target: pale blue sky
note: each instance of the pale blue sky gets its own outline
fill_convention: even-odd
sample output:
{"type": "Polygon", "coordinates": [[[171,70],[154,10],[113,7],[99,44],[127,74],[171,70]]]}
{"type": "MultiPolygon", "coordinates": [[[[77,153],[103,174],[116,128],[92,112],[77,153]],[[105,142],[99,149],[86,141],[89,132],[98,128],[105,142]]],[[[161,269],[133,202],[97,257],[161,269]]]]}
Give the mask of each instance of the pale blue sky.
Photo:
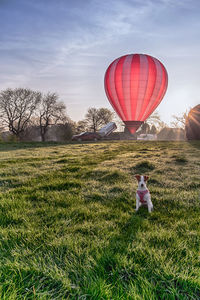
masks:
{"type": "Polygon", "coordinates": [[[68,115],[74,120],[79,120],[83,118],[88,107],[111,107],[105,95],[103,81],[106,68],[117,57],[131,53],[145,53],[156,57],[163,62],[168,72],[169,78],[169,84],[167,93],[157,110],[164,121],[170,124],[172,114],[178,115],[191,107],[200,103],[200,17],[200,1],[194,0],[102,0],[0,0],[0,90],[10,87],[27,87],[45,92],[49,91],[56,92],[60,95],[60,99],[66,103],[68,115]]]}

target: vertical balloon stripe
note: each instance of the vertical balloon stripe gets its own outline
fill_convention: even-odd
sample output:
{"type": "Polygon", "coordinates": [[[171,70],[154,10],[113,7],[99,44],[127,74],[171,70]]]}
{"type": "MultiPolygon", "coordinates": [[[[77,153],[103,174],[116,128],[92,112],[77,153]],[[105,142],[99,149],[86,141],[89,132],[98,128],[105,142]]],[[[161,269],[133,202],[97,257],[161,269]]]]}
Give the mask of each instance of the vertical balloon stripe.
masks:
{"type": "Polygon", "coordinates": [[[115,72],[115,83],[116,91],[120,105],[124,114],[125,118],[124,120],[126,120],[128,116],[127,111],[126,105],[124,100],[123,89],[123,76],[122,78],[123,72],[123,67],[124,61],[126,56],[124,56],[120,58],[116,65],[115,72]]]}
{"type": "Polygon", "coordinates": [[[124,103],[127,109],[127,120],[131,120],[131,87],[130,83],[131,75],[131,64],[133,55],[127,55],[125,58],[123,66],[122,75],[122,81],[123,91],[124,103]]]}
{"type": "Polygon", "coordinates": [[[109,98],[111,104],[115,107],[116,107],[116,111],[122,120],[126,119],[125,118],[125,116],[123,110],[119,101],[118,96],[116,90],[115,73],[116,66],[120,58],[117,58],[111,65],[111,66],[108,78],[110,86],[111,94],[111,98],[109,98]]]}
{"type": "Polygon", "coordinates": [[[139,84],[140,66],[140,59],[138,54],[134,54],[136,55],[133,55],[131,66],[131,119],[134,120],[135,120],[136,111],[138,92],[139,84]]]}
{"type": "Polygon", "coordinates": [[[163,79],[162,84],[161,86],[159,95],[158,95],[158,101],[161,102],[161,100],[159,100],[160,97],[162,99],[163,98],[167,88],[168,84],[168,76],[164,66],[163,65],[162,63],[161,65],[163,72],[163,79]]]}
{"type": "Polygon", "coordinates": [[[138,117],[138,120],[142,120],[145,113],[146,108],[153,93],[155,85],[156,79],[156,67],[154,62],[152,58],[148,55],[146,55],[148,62],[148,76],[146,90],[145,96],[143,101],[143,105],[141,109],[140,114],[138,117]]]}
{"type": "Polygon", "coordinates": [[[109,100],[111,98],[111,94],[109,80],[109,76],[111,65],[107,68],[104,79],[104,85],[106,94],[109,100]]]}
{"type": "Polygon", "coordinates": [[[135,120],[139,120],[138,118],[142,109],[143,104],[146,91],[148,78],[148,61],[146,56],[141,54],[140,55],[140,72],[139,81],[138,96],[137,105],[136,109],[135,120]]]}
{"type": "Polygon", "coordinates": [[[151,111],[154,111],[158,105],[159,105],[163,98],[166,91],[168,82],[168,78],[167,73],[163,65],[160,63],[162,70],[162,75],[163,73],[162,80],[160,87],[160,90],[158,94],[156,99],[155,100],[154,105],[152,107],[151,111]]]}
{"type": "Polygon", "coordinates": [[[163,73],[161,65],[159,61],[153,58],[152,58],[156,66],[156,80],[154,90],[152,95],[150,99],[144,115],[142,119],[144,121],[152,112],[152,108],[155,103],[155,99],[156,100],[160,90],[160,88],[162,81],[163,73]]]}
{"type": "Polygon", "coordinates": [[[123,112],[121,110],[120,106],[117,106],[117,100],[118,102],[117,97],[115,89],[115,84],[113,87],[110,83],[110,72],[112,65],[112,63],[107,70],[107,72],[105,78],[105,84],[107,88],[107,90],[106,88],[108,98],[112,106],[116,112],[119,116],[121,119],[123,116],[123,112]],[[116,101],[113,101],[114,98],[116,101]]]}
{"type": "Polygon", "coordinates": [[[110,74],[111,64],[107,69],[104,80],[105,91],[108,98],[110,102],[110,103],[121,119],[120,111],[119,113],[117,106],[114,104],[116,103],[110,100],[113,99],[113,95],[111,91],[110,82],[109,78],[110,74]]]}

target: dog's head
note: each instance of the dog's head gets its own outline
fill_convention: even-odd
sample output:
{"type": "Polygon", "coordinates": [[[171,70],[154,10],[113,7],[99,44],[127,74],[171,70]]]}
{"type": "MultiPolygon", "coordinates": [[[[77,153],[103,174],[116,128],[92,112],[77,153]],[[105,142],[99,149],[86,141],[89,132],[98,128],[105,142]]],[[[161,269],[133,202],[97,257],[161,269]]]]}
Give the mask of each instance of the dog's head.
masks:
{"type": "Polygon", "coordinates": [[[135,175],[136,180],[137,178],[138,184],[139,189],[146,189],[147,187],[146,186],[147,180],[150,178],[148,176],[144,175],[145,176],[141,175],[135,175]]]}

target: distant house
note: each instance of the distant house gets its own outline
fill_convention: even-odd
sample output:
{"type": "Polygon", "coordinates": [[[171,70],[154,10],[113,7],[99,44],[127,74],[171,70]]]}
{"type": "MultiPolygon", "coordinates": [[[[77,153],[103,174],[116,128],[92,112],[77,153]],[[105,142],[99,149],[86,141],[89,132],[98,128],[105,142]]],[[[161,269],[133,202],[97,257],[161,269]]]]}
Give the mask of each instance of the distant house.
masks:
{"type": "Polygon", "coordinates": [[[157,134],[140,134],[137,136],[137,140],[157,140],[157,134]]]}
{"type": "Polygon", "coordinates": [[[185,131],[181,128],[168,128],[166,127],[162,129],[157,135],[157,139],[160,140],[185,140],[185,131]]]}

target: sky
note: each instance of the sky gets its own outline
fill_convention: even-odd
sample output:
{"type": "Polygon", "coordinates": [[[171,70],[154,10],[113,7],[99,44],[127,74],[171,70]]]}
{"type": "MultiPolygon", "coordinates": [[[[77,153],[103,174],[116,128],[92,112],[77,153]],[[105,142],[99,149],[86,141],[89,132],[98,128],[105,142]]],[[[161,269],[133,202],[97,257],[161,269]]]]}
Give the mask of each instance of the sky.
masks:
{"type": "Polygon", "coordinates": [[[172,115],[179,116],[187,110],[200,103],[200,0],[61,0],[0,0],[0,91],[9,88],[26,87],[46,93],[49,91],[58,93],[60,100],[66,104],[68,116],[75,121],[83,119],[88,107],[105,107],[112,109],[106,97],[104,89],[104,74],[109,64],[116,58],[126,54],[137,53],[149,54],[157,58],[165,65],[169,76],[168,91],[157,109],[162,120],[168,124],[173,120],[172,115]]]}

